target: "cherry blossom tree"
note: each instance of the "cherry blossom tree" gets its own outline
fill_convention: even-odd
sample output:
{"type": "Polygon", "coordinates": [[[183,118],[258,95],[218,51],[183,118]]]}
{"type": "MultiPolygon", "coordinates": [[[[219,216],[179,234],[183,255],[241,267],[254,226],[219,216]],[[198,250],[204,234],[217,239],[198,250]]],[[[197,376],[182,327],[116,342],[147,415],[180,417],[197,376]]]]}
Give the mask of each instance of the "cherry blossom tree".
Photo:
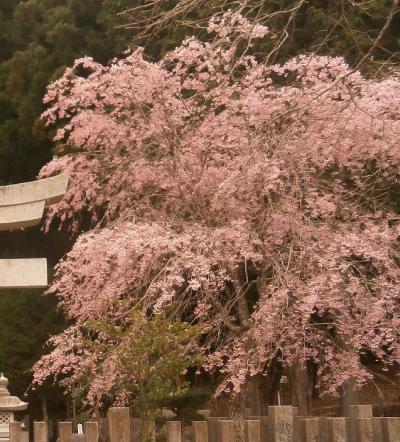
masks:
{"type": "MultiPolygon", "coordinates": [[[[45,121],[57,130],[58,154],[41,172],[42,178],[63,171],[71,174],[71,185],[63,201],[48,211],[46,228],[56,225],[79,237],[70,253],[58,264],[50,291],[73,324],[62,334],[52,338],[53,350],[34,367],[36,384],[52,376],[72,388],[88,370],[95,374],[87,392],[87,404],[98,407],[112,391],[120,374],[118,364],[96,352],[99,347],[86,342],[108,340],[106,335],[90,333],[89,321],[102,319],[122,329],[132,327],[131,309],[139,310],[149,319],[160,316],[202,328],[201,351],[205,359],[200,372],[217,372],[221,382],[214,393],[237,395],[259,375],[269,376],[276,367],[286,367],[297,382],[292,399],[307,412],[307,388],[336,395],[348,380],[357,388],[374,379],[371,360],[383,369],[397,369],[400,354],[399,233],[398,225],[400,161],[399,77],[395,73],[382,79],[367,79],[340,58],[303,55],[279,65],[260,63],[251,52],[253,40],[271,38],[266,27],[252,23],[233,11],[211,18],[208,31],[216,37],[213,44],[190,38],[157,62],[147,60],[140,48],[104,67],[89,58],[80,59],[47,89],[45,121]],[[113,364],[113,377],[105,382],[98,365],[113,364]],[[307,374],[311,366],[315,375],[312,382],[307,374]]],[[[129,400],[133,387],[114,399],[119,403],[129,400]]]]}

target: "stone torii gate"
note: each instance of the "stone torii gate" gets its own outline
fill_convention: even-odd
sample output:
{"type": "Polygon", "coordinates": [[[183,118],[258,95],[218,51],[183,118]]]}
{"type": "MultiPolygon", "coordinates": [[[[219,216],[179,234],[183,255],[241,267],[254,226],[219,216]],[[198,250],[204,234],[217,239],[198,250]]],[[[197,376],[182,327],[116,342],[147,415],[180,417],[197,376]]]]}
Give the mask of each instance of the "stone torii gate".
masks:
{"type": "MultiPolygon", "coordinates": [[[[68,183],[68,176],[64,174],[36,181],[0,187],[0,231],[12,230],[34,226],[40,223],[46,206],[61,200],[66,191],[68,183]]],[[[0,289],[31,288],[44,288],[48,285],[47,266],[47,259],[0,259],[0,289]]],[[[0,380],[0,442],[8,442],[10,435],[9,425],[14,421],[14,411],[27,409],[28,404],[11,395],[7,389],[8,380],[1,375],[0,380]]],[[[24,433],[26,441],[29,433],[24,433]]]]}
{"type": "MultiPolygon", "coordinates": [[[[0,231],[11,230],[29,227],[39,224],[41,220],[46,207],[61,200],[67,189],[69,177],[65,174],[60,175],[36,181],[0,187],[0,231]]],[[[23,288],[42,288],[46,287],[48,283],[47,270],[47,261],[44,257],[35,259],[0,259],[0,289],[23,288]]]]}

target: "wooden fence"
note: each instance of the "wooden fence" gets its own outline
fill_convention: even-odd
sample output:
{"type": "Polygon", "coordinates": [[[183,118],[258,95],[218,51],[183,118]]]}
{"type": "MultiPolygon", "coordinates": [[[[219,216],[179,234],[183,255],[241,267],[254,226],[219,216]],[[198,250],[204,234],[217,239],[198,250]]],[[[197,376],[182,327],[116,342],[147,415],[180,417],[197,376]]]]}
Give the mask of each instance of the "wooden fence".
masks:
{"type": "MultiPolygon", "coordinates": [[[[297,415],[297,409],[289,406],[273,406],[268,408],[268,416],[259,416],[249,417],[244,420],[244,430],[246,442],[400,442],[400,417],[372,417],[372,406],[351,406],[348,417],[302,417],[297,415]]],[[[132,419],[128,408],[116,407],[109,410],[107,418],[107,436],[101,435],[99,422],[85,422],[83,435],[77,435],[73,433],[73,426],[71,422],[59,422],[58,427],[58,442],[97,442],[101,441],[116,442],[153,442],[157,441],[174,442],[235,442],[234,421],[226,417],[208,417],[201,421],[195,421],[183,431],[181,421],[166,421],[162,429],[156,432],[155,422],[150,420],[132,419]]],[[[43,422],[33,422],[33,442],[49,442],[47,424],[43,422]]],[[[10,442],[25,442],[27,434],[21,430],[20,423],[14,422],[10,424],[10,442]]]]}

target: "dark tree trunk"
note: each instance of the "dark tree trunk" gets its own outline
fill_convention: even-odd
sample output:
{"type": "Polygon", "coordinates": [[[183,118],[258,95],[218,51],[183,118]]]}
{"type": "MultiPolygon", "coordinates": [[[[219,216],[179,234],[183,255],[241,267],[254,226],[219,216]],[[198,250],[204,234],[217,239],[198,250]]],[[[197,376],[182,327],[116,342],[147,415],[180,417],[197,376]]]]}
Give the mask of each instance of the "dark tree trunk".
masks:
{"type": "Polygon", "coordinates": [[[342,416],[349,416],[349,407],[352,405],[359,405],[359,396],[358,392],[354,388],[354,380],[347,380],[343,385],[341,392],[340,403],[340,412],[342,416]]]}
{"type": "Polygon", "coordinates": [[[307,366],[305,365],[296,364],[289,368],[289,382],[290,390],[291,406],[298,407],[300,416],[306,416],[310,414],[311,408],[311,399],[312,387],[308,373],[307,366]]]}
{"type": "Polygon", "coordinates": [[[235,442],[245,442],[245,421],[244,423],[245,417],[245,410],[246,400],[243,391],[233,398],[231,402],[231,414],[234,424],[235,442]]]}

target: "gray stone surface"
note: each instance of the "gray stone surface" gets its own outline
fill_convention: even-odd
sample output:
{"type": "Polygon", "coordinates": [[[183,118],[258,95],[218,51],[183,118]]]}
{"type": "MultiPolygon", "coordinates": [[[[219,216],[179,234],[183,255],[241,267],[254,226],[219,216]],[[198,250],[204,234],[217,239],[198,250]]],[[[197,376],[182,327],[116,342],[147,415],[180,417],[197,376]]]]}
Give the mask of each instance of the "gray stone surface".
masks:
{"type": "Polygon", "coordinates": [[[59,436],[59,442],[72,442],[72,423],[70,422],[59,422],[58,426],[59,436]]]}
{"type": "Polygon", "coordinates": [[[145,420],[143,423],[143,441],[146,442],[155,442],[156,438],[155,423],[153,420],[145,420]]]}
{"type": "Polygon", "coordinates": [[[9,425],[9,442],[20,442],[21,430],[21,423],[19,422],[10,422],[9,425]]]}
{"type": "Polygon", "coordinates": [[[234,433],[234,424],[233,420],[220,420],[219,422],[220,442],[232,442],[235,440],[234,433]]]}
{"type": "Polygon", "coordinates": [[[84,430],[85,442],[98,442],[99,428],[98,422],[85,422],[84,425],[84,430]]]}
{"type": "Polygon", "coordinates": [[[192,422],[193,432],[193,442],[209,442],[208,433],[208,425],[206,421],[194,421],[192,422]]]}
{"type": "Polygon", "coordinates": [[[33,428],[34,442],[48,442],[47,422],[34,422],[33,424],[33,428]]]}
{"type": "Polygon", "coordinates": [[[383,422],[383,426],[384,438],[385,442],[400,442],[400,417],[385,417],[387,418],[382,418],[383,422]]]}
{"type": "Polygon", "coordinates": [[[19,442],[29,442],[30,440],[29,436],[29,432],[27,431],[21,431],[20,434],[19,442]]]}
{"type": "Polygon", "coordinates": [[[45,201],[47,205],[55,203],[61,200],[67,189],[69,178],[67,174],[60,174],[60,175],[40,180],[12,185],[0,187],[0,206],[12,206],[40,201],[45,201]]]}
{"type": "Polygon", "coordinates": [[[47,259],[37,258],[39,259],[0,259],[0,288],[42,288],[47,286],[47,259]]]}
{"type": "Polygon", "coordinates": [[[246,442],[261,442],[261,430],[260,421],[258,420],[245,420],[245,438],[246,442]]]}
{"type": "Polygon", "coordinates": [[[219,421],[223,419],[222,417],[207,417],[206,419],[208,423],[208,433],[209,441],[212,442],[219,442],[219,429],[220,431],[219,421]]]}
{"type": "MultiPolygon", "coordinates": [[[[0,187],[0,230],[10,230],[28,227],[38,224],[42,217],[45,206],[60,201],[67,189],[69,177],[65,173],[57,176],[32,182],[0,187]]],[[[47,263],[45,259],[30,259],[8,260],[0,260],[0,288],[42,288],[47,286],[47,263]]]]}
{"type": "Polygon", "coordinates": [[[374,433],[373,422],[371,418],[365,417],[363,418],[355,418],[351,420],[351,424],[350,429],[351,433],[351,437],[349,438],[351,442],[375,442],[374,433]]]}
{"type": "Polygon", "coordinates": [[[166,428],[167,442],[182,442],[182,433],[181,422],[179,421],[167,421],[166,424],[166,428]]]}
{"type": "Polygon", "coordinates": [[[128,407],[114,407],[109,409],[107,414],[108,424],[109,438],[110,442],[130,442],[130,416],[128,407]]]}
{"type": "Polygon", "coordinates": [[[375,417],[371,418],[372,422],[374,442],[385,442],[384,437],[384,418],[380,417],[375,417]]]}
{"type": "Polygon", "coordinates": [[[300,436],[296,439],[300,442],[320,442],[320,420],[317,418],[299,418],[297,427],[298,429],[298,436],[300,436]]]}
{"type": "Polygon", "coordinates": [[[327,418],[325,427],[327,432],[327,436],[326,438],[327,442],[347,442],[346,422],[346,418],[340,417],[335,417],[333,418],[327,418]]]}
{"type": "Polygon", "coordinates": [[[22,411],[27,409],[28,403],[21,401],[17,396],[11,396],[10,392],[9,392],[8,388],[9,380],[5,377],[3,373],[0,373],[0,411],[12,412],[17,411],[22,411]]]}
{"type": "Polygon", "coordinates": [[[349,411],[349,416],[347,417],[354,418],[368,418],[373,416],[373,414],[372,405],[351,405],[348,407],[349,411]]]}
{"type": "Polygon", "coordinates": [[[210,417],[211,415],[211,410],[209,409],[199,409],[198,411],[197,409],[197,414],[204,417],[210,417]]]}
{"type": "Polygon", "coordinates": [[[143,419],[137,418],[132,418],[131,417],[130,422],[131,442],[142,442],[143,440],[143,419]]]}
{"type": "Polygon", "coordinates": [[[30,227],[39,224],[42,218],[45,206],[45,201],[39,201],[37,202],[29,203],[13,206],[0,206],[0,231],[11,230],[30,227]]]}
{"type": "Polygon", "coordinates": [[[293,407],[289,406],[269,406],[268,409],[268,415],[269,437],[271,442],[294,442],[294,412],[293,407]]]}

